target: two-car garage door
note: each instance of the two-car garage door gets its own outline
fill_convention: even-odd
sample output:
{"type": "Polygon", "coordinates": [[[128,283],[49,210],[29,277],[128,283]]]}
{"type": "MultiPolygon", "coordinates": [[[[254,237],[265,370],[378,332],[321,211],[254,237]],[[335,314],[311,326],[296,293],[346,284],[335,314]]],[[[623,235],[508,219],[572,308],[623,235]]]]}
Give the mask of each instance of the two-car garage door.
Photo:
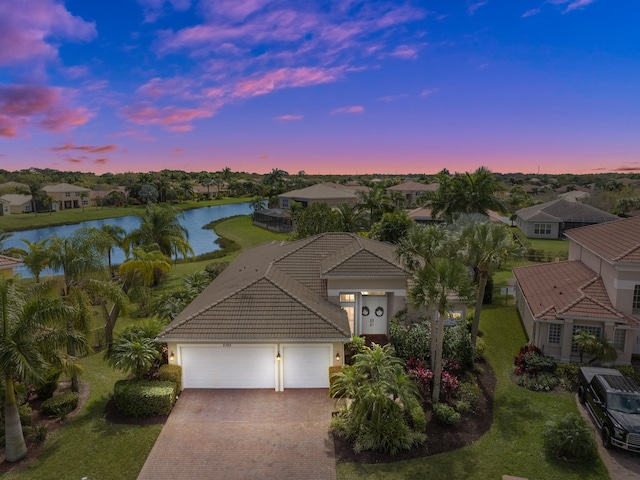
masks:
{"type": "Polygon", "coordinates": [[[285,388],[324,388],[329,387],[328,368],[332,363],[332,348],[330,344],[314,345],[301,344],[281,345],[272,344],[250,345],[233,344],[229,345],[184,345],[179,348],[184,388],[266,388],[278,390],[285,388]],[[280,359],[275,358],[280,352],[280,359]]]}

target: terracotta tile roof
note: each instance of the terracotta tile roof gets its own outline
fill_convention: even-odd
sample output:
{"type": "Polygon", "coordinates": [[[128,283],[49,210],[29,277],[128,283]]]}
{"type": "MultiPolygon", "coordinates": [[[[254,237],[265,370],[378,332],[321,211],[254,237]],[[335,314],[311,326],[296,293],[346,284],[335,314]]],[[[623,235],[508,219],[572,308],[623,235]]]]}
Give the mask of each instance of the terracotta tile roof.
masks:
{"type": "Polygon", "coordinates": [[[437,191],[439,187],[439,183],[432,183],[426,184],[418,182],[412,181],[406,181],[406,182],[386,188],[387,191],[408,191],[412,192],[425,191],[437,191]]]}
{"type": "Polygon", "coordinates": [[[528,304],[535,318],[541,319],[584,318],[598,320],[612,320],[618,323],[626,323],[634,325],[640,325],[639,321],[630,316],[616,310],[611,303],[601,277],[576,259],[572,261],[551,263],[517,268],[513,270],[515,277],[528,304]]]}
{"type": "Polygon", "coordinates": [[[326,233],[288,244],[276,242],[246,250],[213,281],[158,337],[163,341],[182,339],[204,341],[346,341],[351,337],[346,312],[326,299],[326,279],[321,278],[326,269],[327,277],[343,275],[360,278],[383,277],[408,278],[409,274],[394,259],[395,247],[345,233],[326,233]],[[346,267],[363,268],[348,273],[346,267]]]}
{"type": "Polygon", "coordinates": [[[2,255],[0,255],[0,269],[9,269],[14,267],[22,263],[23,262],[19,259],[14,258],[2,255]]]}
{"type": "Polygon", "coordinates": [[[278,197],[287,198],[301,198],[313,200],[334,199],[357,199],[356,191],[348,188],[349,187],[337,188],[331,185],[323,184],[316,184],[305,188],[291,191],[278,195],[278,197]]]}
{"type": "Polygon", "coordinates": [[[572,241],[593,252],[599,256],[611,262],[640,263],[640,217],[632,217],[611,222],[573,229],[564,233],[572,241]]]}
{"type": "Polygon", "coordinates": [[[517,210],[516,213],[519,217],[527,221],[574,222],[586,222],[597,223],[618,220],[617,216],[583,203],[568,201],[563,199],[559,199],[541,204],[517,210]]]}

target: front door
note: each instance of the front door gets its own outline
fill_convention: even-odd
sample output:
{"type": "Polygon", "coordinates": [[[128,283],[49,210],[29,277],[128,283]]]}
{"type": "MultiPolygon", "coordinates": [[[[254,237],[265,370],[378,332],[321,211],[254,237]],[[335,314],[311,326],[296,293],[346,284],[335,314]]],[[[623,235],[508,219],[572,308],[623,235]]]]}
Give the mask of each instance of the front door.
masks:
{"type": "Polygon", "coordinates": [[[364,335],[386,335],[388,330],[387,325],[387,296],[362,295],[361,319],[362,333],[364,335]]]}

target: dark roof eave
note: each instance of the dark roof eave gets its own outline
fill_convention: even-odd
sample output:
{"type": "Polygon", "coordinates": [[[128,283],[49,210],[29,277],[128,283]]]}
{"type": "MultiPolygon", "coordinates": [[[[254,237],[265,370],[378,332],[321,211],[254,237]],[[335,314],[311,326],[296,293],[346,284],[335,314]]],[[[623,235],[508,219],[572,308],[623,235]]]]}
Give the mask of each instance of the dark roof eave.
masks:
{"type": "Polygon", "coordinates": [[[156,337],[155,341],[159,343],[166,343],[170,342],[179,343],[196,343],[200,344],[223,343],[306,343],[336,343],[347,342],[351,340],[351,336],[347,337],[308,338],[226,338],[211,338],[201,337],[197,338],[187,337],[156,337]]]}

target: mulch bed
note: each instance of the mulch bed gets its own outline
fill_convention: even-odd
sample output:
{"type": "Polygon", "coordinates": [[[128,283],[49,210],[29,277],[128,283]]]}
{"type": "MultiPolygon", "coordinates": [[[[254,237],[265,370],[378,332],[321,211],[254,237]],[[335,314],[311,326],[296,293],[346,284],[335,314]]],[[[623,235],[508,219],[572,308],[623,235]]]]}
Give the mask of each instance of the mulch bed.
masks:
{"type": "Polygon", "coordinates": [[[427,441],[422,445],[409,450],[403,451],[394,456],[384,453],[367,451],[358,454],[354,452],[351,444],[340,438],[334,437],[334,446],[336,462],[341,463],[347,462],[371,464],[387,463],[424,457],[458,449],[473,443],[484,435],[489,429],[493,422],[493,399],[496,382],[496,377],[489,364],[481,364],[482,371],[478,376],[478,384],[482,393],[478,404],[473,412],[463,415],[461,422],[454,426],[443,425],[434,418],[430,418],[431,412],[427,412],[427,441]]]}

